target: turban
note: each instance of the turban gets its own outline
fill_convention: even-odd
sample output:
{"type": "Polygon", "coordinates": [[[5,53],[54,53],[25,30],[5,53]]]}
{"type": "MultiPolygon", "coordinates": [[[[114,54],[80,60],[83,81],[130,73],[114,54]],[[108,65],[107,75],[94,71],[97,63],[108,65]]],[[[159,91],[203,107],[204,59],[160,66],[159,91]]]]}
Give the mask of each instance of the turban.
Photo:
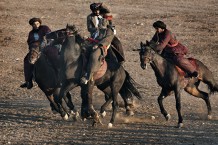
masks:
{"type": "Polygon", "coordinates": [[[166,29],[166,24],[164,22],[160,21],[157,21],[153,23],[153,27],[156,28],[166,29]]]}
{"type": "Polygon", "coordinates": [[[29,20],[29,24],[31,25],[35,22],[37,22],[38,21],[41,25],[42,22],[40,18],[34,18],[36,17],[33,18],[29,20]]]}

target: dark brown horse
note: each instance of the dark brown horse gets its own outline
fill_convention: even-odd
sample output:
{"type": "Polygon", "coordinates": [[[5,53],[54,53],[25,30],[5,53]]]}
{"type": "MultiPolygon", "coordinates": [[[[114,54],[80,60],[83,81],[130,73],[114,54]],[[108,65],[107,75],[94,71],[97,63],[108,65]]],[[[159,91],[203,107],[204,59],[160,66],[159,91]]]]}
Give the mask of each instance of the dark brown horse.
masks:
{"type": "Polygon", "coordinates": [[[218,86],[214,79],[214,78],[211,71],[201,62],[199,60],[195,59],[196,65],[197,63],[199,76],[198,78],[186,78],[180,73],[175,65],[161,56],[152,49],[153,47],[150,46],[148,41],[146,44],[145,44],[141,42],[140,56],[141,66],[144,70],[146,67],[146,65],[150,63],[151,66],[155,73],[156,78],[158,83],[162,88],[161,92],[158,98],[158,101],[161,112],[168,121],[170,118],[170,116],[164,108],[163,103],[163,99],[170,95],[171,91],[175,93],[176,104],[176,108],[178,113],[178,127],[182,127],[183,119],[181,113],[181,103],[180,99],[181,95],[181,92],[183,89],[188,93],[196,97],[200,98],[204,100],[207,106],[208,112],[208,118],[211,119],[211,107],[209,98],[209,94],[198,89],[200,82],[207,84],[211,92],[209,93],[213,93],[218,91],[218,86]]]}
{"type": "Polygon", "coordinates": [[[117,98],[119,92],[122,94],[124,90],[129,90],[140,100],[141,96],[137,90],[136,90],[131,82],[132,79],[128,73],[124,70],[123,66],[110,59],[111,60],[107,61],[107,70],[105,74],[100,78],[96,80],[92,78],[94,78],[96,72],[101,68],[102,64],[102,63],[106,63],[103,59],[104,59],[101,48],[97,48],[91,52],[88,63],[87,70],[88,76],[91,76],[89,81],[88,82],[87,93],[88,91],[88,104],[90,113],[94,118],[94,119],[98,120],[97,115],[98,117],[98,115],[93,106],[92,101],[92,95],[93,89],[95,85],[112,99],[112,106],[113,110],[111,119],[109,124],[108,125],[109,128],[112,127],[115,120],[116,115],[118,107],[118,103],[117,98]]]}
{"type": "MultiPolygon", "coordinates": [[[[94,119],[94,124],[99,120],[97,112],[94,109],[92,103],[92,89],[94,84],[110,98],[102,105],[100,113],[105,113],[105,107],[110,104],[113,98],[113,115],[109,127],[114,123],[115,113],[116,115],[116,110],[118,106],[116,97],[119,92],[121,96],[124,100],[127,111],[129,106],[128,104],[128,100],[130,96],[134,95],[139,98],[141,97],[137,89],[135,88],[133,79],[129,75],[124,69],[124,68],[117,63],[112,64],[112,63],[108,64],[108,68],[104,76],[96,80],[97,83],[92,83],[88,85],[89,86],[80,84],[80,79],[83,73],[84,62],[82,50],[83,51],[91,50],[88,48],[82,49],[85,40],[81,37],[74,25],[72,26],[67,25],[66,29],[65,31],[61,30],[61,31],[58,30],[47,35],[47,39],[57,39],[61,32],[64,36],[65,34],[65,39],[62,48],[61,52],[61,56],[62,64],[61,62],[62,70],[61,68],[62,80],[62,84],[59,97],[60,99],[60,103],[62,103],[62,97],[66,95],[67,92],[71,90],[77,86],[82,86],[81,89],[82,104],[81,111],[81,115],[84,116],[85,109],[83,109],[88,107],[88,110],[94,119]],[[89,97],[89,99],[86,98],[89,97]]],[[[66,110],[59,109],[62,113],[66,110]]]]}
{"type": "MultiPolygon", "coordinates": [[[[51,109],[54,111],[58,111],[59,109],[57,102],[58,100],[57,98],[59,94],[60,89],[60,85],[59,81],[60,81],[58,74],[58,70],[60,67],[58,56],[58,50],[53,46],[48,46],[41,51],[41,47],[39,45],[35,45],[35,47],[34,47],[30,50],[29,61],[32,64],[34,64],[34,74],[35,80],[41,90],[43,91],[50,102],[51,109]],[[49,51],[48,52],[48,53],[45,52],[49,51]]],[[[73,114],[78,116],[78,114],[74,107],[74,106],[71,99],[71,95],[68,91],[64,97],[63,97],[67,106],[69,107],[67,111],[68,115],[63,116],[66,119],[68,119],[69,114],[73,114]]]]}

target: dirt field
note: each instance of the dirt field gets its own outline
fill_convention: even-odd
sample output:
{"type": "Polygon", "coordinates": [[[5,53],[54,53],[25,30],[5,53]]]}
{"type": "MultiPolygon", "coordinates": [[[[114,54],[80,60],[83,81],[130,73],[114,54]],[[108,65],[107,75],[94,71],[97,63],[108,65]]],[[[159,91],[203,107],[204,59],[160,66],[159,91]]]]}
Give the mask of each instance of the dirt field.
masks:
{"type": "MultiPolygon", "coordinates": [[[[124,66],[135,80],[145,88],[140,89],[143,95],[143,101],[135,100],[135,115],[132,117],[127,117],[123,108],[119,108],[119,115],[113,128],[108,130],[107,126],[111,112],[109,108],[107,117],[102,119],[104,125],[99,125],[95,128],[91,127],[91,121],[84,122],[80,121],[75,122],[71,119],[68,121],[63,121],[59,115],[52,114],[48,101],[45,96],[35,83],[35,88],[28,90],[19,88],[20,84],[24,81],[23,72],[23,59],[28,50],[26,42],[28,33],[31,29],[27,21],[33,17],[41,17],[44,24],[48,25],[53,30],[64,28],[67,23],[76,25],[80,28],[81,33],[88,36],[86,25],[86,16],[90,13],[89,4],[94,1],[88,0],[44,0],[40,1],[34,0],[1,0],[0,3],[0,108],[0,144],[90,144],[144,144],[148,145],[152,144],[179,145],[218,145],[218,94],[211,95],[211,103],[213,111],[213,116],[212,120],[208,120],[206,106],[203,100],[191,96],[184,92],[182,94],[182,112],[184,119],[184,127],[180,129],[175,128],[177,121],[177,115],[175,105],[175,100],[173,95],[165,99],[164,104],[171,115],[172,119],[166,122],[159,110],[157,102],[157,97],[160,92],[160,88],[157,84],[153,71],[149,66],[147,70],[142,70],[139,65],[139,54],[131,50],[138,48],[141,41],[150,40],[154,33],[152,26],[153,22],[157,20],[162,20],[167,24],[169,29],[176,33],[179,40],[190,49],[190,56],[200,60],[212,71],[216,80],[218,80],[218,6],[217,0],[123,0],[101,0],[110,7],[114,16],[114,22],[116,26],[117,35],[121,40],[124,47],[127,60],[124,66]]],[[[104,99],[103,94],[96,89],[94,102],[95,108],[99,110],[104,99]]],[[[77,88],[71,92],[76,106],[79,110],[81,101],[79,94],[80,89],[77,88]]],[[[207,91],[207,89],[203,83],[200,88],[207,91]]]]}

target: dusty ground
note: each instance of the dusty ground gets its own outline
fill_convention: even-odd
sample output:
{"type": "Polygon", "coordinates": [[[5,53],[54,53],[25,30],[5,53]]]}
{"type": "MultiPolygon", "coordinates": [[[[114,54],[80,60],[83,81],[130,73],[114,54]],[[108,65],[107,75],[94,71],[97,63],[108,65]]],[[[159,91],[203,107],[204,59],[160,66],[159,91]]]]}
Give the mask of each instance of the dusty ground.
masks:
{"type": "MultiPolygon", "coordinates": [[[[144,0],[104,0],[111,8],[114,15],[114,22],[116,25],[118,36],[121,40],[125,49],[127,61],[124,66],[138,83],[144,86],[143,92],[143,101],[140,102],[136,100],[135,113],[135,117],[129,117],[125,116],[123,107],[119,109],[119,116],[113,129],[108,129],[107,124],[109,121],[109,117],[102,119],[104,126],[99,125],[97,128],[90,127],[91,123],[79,121],[75,122],[71,119],[68,121],[63,121],[60,116],[52,114],[50,110],[48,101],[36,85],[32,90],[21,89],[19,86],[23,81],[23,59],[28,50],[26,42],[27,35],[31,28],[28,24],[28,20],[32,17],[38,17],[42,18],[43,23],[48,25],[53,30],[64,28],[67,23],[76,24],[84,35],[88,35],[86,28],[86,16],[90,13],[89,4],[94,1],[86,0],[42,0],[44,1],[30,0],[17,1],[13,0],[1,0],[0,3],[0,107],[0,144],[160,144],[173,145],[177,144],[192,145],[218,144],[218,94],[211,95],[211,101],[213,112],[213,120],[207,120],[207,113],[205,104],[201,99],[195,98],[183,92],[182,95],[182,111],[184,118],[184,128],[180,129],[175,128],[177,121],[177,116],[175,106],[175,100],[173,96],[168,97],[164,102],[167,109],[172,115],[172,119],[166,122],[160,112],[156,99],[160,92],[160,88],[157,84],[152,70],[149,66],[148,70],[144,71],[139,67],[139,58],[138,53],[131,50],[139,47],[140,41],[150,40],[154,32],[152,25],[153,22],[160,19],[166,22],[169,29],[176,33],[179,40],[184,44],[189,47],[191,56],[203,61],[214,74],[217,81],[218,79],[218,26],[217,22],[218,18],[218,5],[217,0],[144,0]]],[[[102,93],[95,90],[95,106],[98,110],[103,101],[103,97],[102,93]]],[[[79,110],[81,101],[78,93],[80,88],[70,91],[74,96],[73,100],[79,110]]],[[[208,91],[205,86],[201,85],[202,90],[208,91]]]]}

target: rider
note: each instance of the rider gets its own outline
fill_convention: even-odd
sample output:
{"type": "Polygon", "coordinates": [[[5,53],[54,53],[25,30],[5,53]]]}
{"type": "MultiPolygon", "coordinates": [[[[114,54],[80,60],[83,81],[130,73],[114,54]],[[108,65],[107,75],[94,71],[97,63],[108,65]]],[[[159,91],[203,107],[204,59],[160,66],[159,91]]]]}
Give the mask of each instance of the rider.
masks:
{"type": "MultiPolygon", "coordinates": [[[[101,29],[99,29],[99,33],[97,37],[96,36],[96,40],[98,40],[98,42],[91,48],[94,50],[100,48],[104,51],[103,52],[104,58],[107,54],[107,51],[109,48],[114,37],[114,35],[113,28],[108,23],[108,21],[104,20],[102,23],[101,29]]],[[[86,85],[90,78],[91,77],[87,75],[91,75],[86,73],[85,74],[81,79],[81,83],[82,83],[86,85]]],[[[89,70],[85,70],[88,72],[89,72],[89,70]]],[[[87,68],[90,69],[92,68],[87,68]]],[[[87,65],[88,67],[88,64],[87,65]]]]}
{"type": "Polygon", "coordinates": [[[29,19],[29,23],[32,27],[32,29],[29,33],[27,41],[29,47],[29,51],[25,57],[24,60],[24,69],[25,83],[20,86],[22,88],[24,88],[31,89],[33,86],[32,80],[33,76],[32,71],[33,73],[33,65],[29,63],[28,59],[29,57],[31,48],[37,47],[36,46],[37,41],[42,49],[46,44],[45,39],[45,35],[51,31],[49,27],[45,25],[41,25],[42,22],[40,18],[34,18],[36,17],[29,19]]]}
{"type": "Polygon", "coordinates": [[[183,57],[187,54],[188,50],[188,48],[181,44],[176,38],[175,34],[174,34],[166,28],[166,24],[164,22],[160,21],[157,21],[153,23],[153,27],[155,28],[156,32],[153,37],[151,41],[152,42],[154,42],[158,44],[156,48],[155,47],[156,51],[166,58],[173,60],[173,62],[185,71],[187,72],[188,76],[193,77],[197,77],[198,75],[198,73],[196,69],[190,62],[187,58],[183,57]]]}
{"type": "MultiPolygon", "coordinates": [[[[87,28],[90,33],[91,37],[91,38],[96,39],[100,33],[100,31],[102,28],[104,24],[102,24],[106,21],[108,21],[108,23],[112,29],[115,35],[116,33],[115,27],[112,24],[112,16],[109,9],[108,8],[105,4],[101,3],[92,3],[90,6],[92,13],[87,16],[87,28]]],[[[125,61],[125,58],[122,46],[120,40],[115,36],[112,41],[111,44],[116,48],[113,48],[113,52],[114,52],[118,60],[121,64],[125,61]]]]}

